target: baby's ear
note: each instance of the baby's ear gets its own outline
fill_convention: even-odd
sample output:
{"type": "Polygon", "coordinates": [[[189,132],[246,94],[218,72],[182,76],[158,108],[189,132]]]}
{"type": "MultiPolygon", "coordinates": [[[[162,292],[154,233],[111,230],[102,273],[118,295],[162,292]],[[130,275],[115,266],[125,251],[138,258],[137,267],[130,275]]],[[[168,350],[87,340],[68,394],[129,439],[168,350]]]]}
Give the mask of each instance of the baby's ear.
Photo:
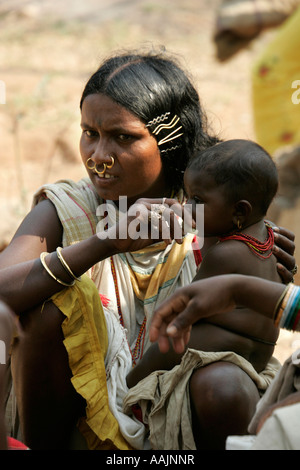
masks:
{"type": "Polygon", "coordinates": [[[234,206],[233,219],[233,223],[237,226],[239,230],[244,226],[250,216],[252,212],[252,206],[250,202],[246,200],[241,200],[237,202],[236,202],[234,206]]]}

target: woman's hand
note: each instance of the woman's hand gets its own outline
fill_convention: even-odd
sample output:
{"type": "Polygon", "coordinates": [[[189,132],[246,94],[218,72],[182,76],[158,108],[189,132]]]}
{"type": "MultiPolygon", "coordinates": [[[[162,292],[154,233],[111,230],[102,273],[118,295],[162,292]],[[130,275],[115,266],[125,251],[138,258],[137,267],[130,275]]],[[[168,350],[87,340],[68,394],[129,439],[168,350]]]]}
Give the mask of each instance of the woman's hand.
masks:
{"type": "Polygon", "coordinates": [[[295,245],[294,241],[295,237],[291,231],[281,227],[273,227],[275,243],[273,248],[273,252],[276,257],[278,262],[277,265],[278,272],[280,275],[284,283],[286,284],[293,281],[293,277],[297,270],[296,265],[296,261],[294,255],[295,249],[295,245]]]}
{"type": "Polygon", "coordinates": [[[109,238],[114,245],[116,252],[124,252],[137,251],[160,241],[164,241],[167,247],[174,240],[180,244],[183,242],[183,228],[181,222],[183,217],[184,207],[174,199],[162,198],[164,199],[140,199],[136,201],[120,219],[118,223],[107,230],[97,234],[100,239],[109,238]]]}
{"type": "Polygon", "coordinates": [[[169,348],[169,338],[172,342],[174,350],[179,354],[183,352],[188,342],[192,325],[198,321],[217,314],[225,314],[233,310],[237,305],[249,308],[259,313],[266,318],[273,319],[278,300],[287,288],[283,284],[266,280],[258,277],[233,274],[228,274],[211,277],[193,282],[189,285],[176,290],[174,294],[164,301],[155,311],[150,326],[149,335],[152,342],[157,341],[161,352],[167,352],[169,348]]]}
{"type": "Polygon", "coordinates": [[[155,311],[151,323],[149,333],[150,341],[157,341],[161,352],[167,352],[169,348],[169,339],[171,339],[175,353],[181,354],[184,350],[189,340],[192,325],[199,320],[215,314],[229,312],[236,306],[233,294],[234,286],[234,282],[237,276],[233,275],[222,275],[193,282],[189,285],[176,290],[174,294],[162,303],[155,311]]]}

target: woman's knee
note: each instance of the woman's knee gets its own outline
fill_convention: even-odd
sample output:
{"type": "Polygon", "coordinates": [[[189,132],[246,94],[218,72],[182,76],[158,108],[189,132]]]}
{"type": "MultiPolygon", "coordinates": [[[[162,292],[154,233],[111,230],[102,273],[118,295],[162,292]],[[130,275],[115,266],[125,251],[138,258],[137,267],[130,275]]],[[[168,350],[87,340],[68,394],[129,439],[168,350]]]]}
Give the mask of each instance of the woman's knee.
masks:
{"type": "Polygon", "coordinates": [[[51,300],[49,300],[33,309],[24,313],[20,314],[19,319],[22,331],[21,339],[25,338],[29,335],[33,335],[37,340],[41,336],[45,337],[49,339],[52,336],[56,336],[61,335],[61,325],[64,319],[63,315],[60,311],[53,303],[51,300]]]}
{"type": "Polygon", "coordinates": [[[259,394],[256,386],[250,377],[241,369],[237,366],[233,364],[225,362],[218,362],[196,370],[192,376],[190,382],[190,392],[194,431],[204,445],[211,446],[216,448],[225,446],[226,437],[231,434],[246,434],[248,425],[255,411],[256,405],[259,399],[259,394]]]}
{"type": "Polygon", "coordinates": [[[21,320],[23,330],[19,338],[15,341],[12,352],[12,370],[15,390],[23,435],[26,442],[31,448],[46,448],[50,441],[55,448],[62,448],[80,415],[84,414],[85,403],[83,399],[74,389],[70,379],[72,375],[69,365],[68,355],[63,342],[64,338],[61,327],[64,316],[50,300],[40,307],[25,314],[21,320]]]}
{"type": "Polygon", "coordinates": [[[228,402],[241,398],[248,397],[255,401],[260,398],[257,389],[257,388],[251,378],[240,368],[234,364],[226,362],[217,362],[196,370],[192,376],[190,383],[191,392],[195,397],[199,398],[199,390],[201,390],[201,396],[205,395],[207,402],[220,403],[220,400],[228,402]]]}
{"type": "Polygon", "coordinates": [[[30,311],[20,315],[21,332],[18,338],[15,339],[12,350],[12,362],[13,370],[16,375],[15,379],[22,380],[28,382],[28,377],[34,378],[34,380],[39,382],[42,377],[51,376],[55,377],[62,368],[69,374],[67,354],[63,342],[64,339],[61,326],[64,319],[63,315],[57,307],[50,301],[44,304],[30,311]]]}

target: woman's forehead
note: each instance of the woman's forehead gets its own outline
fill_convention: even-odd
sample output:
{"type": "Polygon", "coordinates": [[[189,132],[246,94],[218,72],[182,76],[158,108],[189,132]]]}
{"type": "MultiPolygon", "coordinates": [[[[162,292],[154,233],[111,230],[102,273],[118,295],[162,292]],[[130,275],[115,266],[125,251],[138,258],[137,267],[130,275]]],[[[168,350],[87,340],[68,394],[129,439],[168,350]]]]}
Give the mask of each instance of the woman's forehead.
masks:
{"type": "Polygon", "coordinates": [[[144,123],[134,114],[105,95],[101,94],[90,94],[84,100],[82,106],[82,121],[85,122],[85,120],[89,121],[88,124],[91,125],[91,121],[95,125],[100,126],[107,125],[112,126],[129,125],[137,128],[143,126],[144,128],[144,123]]]}

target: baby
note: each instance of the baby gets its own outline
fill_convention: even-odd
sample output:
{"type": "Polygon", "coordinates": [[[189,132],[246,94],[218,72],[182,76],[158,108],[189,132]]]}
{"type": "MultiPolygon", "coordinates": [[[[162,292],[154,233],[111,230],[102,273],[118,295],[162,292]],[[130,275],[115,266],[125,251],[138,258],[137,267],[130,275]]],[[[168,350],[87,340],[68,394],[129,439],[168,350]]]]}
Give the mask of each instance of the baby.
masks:
{"type": "MultiPolygon", "coordinates": [[[[192,160],[185,173],[185,188],[188,199],[187,203],[191,205],[195,214],[197,204],[204,204],[204,237],[213,239],[213,243],[205,253],[195,280],[231,273],[254,276],[273,281],[281,282],[276,266],[276,260],[272,252],[274,238],[272,229],[264,220],[270,204],[276,193],[278,185],[278,176],[276,167],[270,155],[256,143],[245,140],[230,140],[219,144],[201,152],[192,160]]],[[[224,315],[215,315],[198,322],[193,326],[188,347],[204,351],[232,351],[242,356],[249,361],[258,373],[264,370],[272,355],[279,332],[273,321],[252,310],[238,307],[224,315]]],[[[130,387],[154,370],[161,369],[169,369],[180,362],[181,356],[170,349],[166,354],[161,354],[156,347],[151,347],[127,379],[130,387]]]]}

